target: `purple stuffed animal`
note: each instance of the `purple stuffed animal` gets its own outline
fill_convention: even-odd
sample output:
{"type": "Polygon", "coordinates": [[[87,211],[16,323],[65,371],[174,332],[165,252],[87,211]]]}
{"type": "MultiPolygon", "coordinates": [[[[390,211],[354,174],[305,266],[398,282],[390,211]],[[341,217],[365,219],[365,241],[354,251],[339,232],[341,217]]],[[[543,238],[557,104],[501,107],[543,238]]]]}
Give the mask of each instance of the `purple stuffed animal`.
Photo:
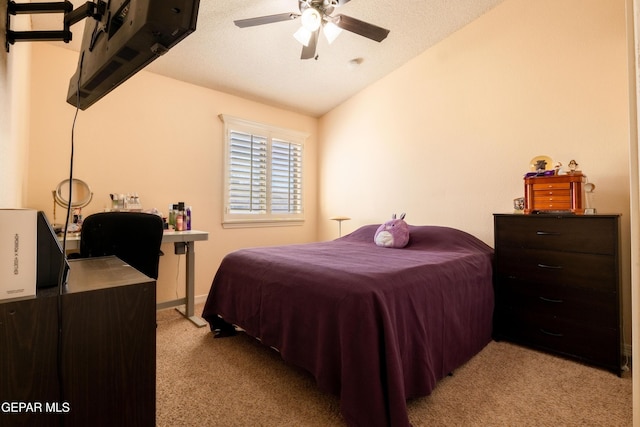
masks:
{"type": "Polygon", "coordinates": [[[374,236],[374,240],[377,245],[383,247],[398,248],[402,248],[406,246],[409,240],[409,225],[404,221],[405,213],[403,213],[398,220],[396,218],[396,214],[393,214],[392,219],[381,225],[377,230],[374,236]]]}

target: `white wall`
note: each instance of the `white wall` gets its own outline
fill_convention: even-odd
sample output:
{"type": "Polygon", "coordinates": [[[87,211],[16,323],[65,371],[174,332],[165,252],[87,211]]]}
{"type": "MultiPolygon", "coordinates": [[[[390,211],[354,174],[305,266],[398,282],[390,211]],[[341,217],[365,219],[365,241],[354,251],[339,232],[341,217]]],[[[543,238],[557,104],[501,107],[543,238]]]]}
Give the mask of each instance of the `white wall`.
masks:
{"type": "Polygon", "coordinates": [[[392,213],[406,212],[408,223],[447,225],[467,231],[493,246],[493,213],[512,212],[512,199],[523,196],[523,177],[533,156],[546,155],[566,165],[573,158],[596,187],[594,205],[601,213],[623,213],[623,308],[625,319],[625,341],[629,346],[631,333],[629,210],[629,121],[625,0],[508,0],[475,21],[363,91],[320,119],[319,237],[324,240],[337,236],[337,225],[328,219],[339,214],[353,218],[343,223],[343,234],[364,224],[384,222],[392,213]]]}

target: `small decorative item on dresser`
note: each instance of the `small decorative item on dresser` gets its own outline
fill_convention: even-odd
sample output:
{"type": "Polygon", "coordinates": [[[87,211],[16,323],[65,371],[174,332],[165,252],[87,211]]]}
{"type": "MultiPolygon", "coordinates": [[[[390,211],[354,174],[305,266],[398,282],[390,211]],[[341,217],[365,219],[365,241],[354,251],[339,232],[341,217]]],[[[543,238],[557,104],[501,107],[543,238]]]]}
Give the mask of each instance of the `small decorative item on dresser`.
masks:
{"type": "Polygon", "coordinates": [[[525,204],[524,197],[519,197],[514,199],[513,200],[514,213],[516,214],[520,214],[524,213],[525,204]]]}
{"type": "Polygon", "coordinates": [[[562,163],[561,162],[557,162],[554,167],[554,173],[555,175],[559,175],[564,174],[564,171],[562,167],[562,163]]]}
{"type": "Polygon", "coordinates": [[[578,170],[577,172],[578,163],[574,160],[573,159],[568,163],[570,173],[580,172],[578,170]]]}
{"type": "Polygon", "coordinates": [[[584,213],[590,215],[596,214],[596,210],[593,206],[593,193],[595,189],[595,184],[588,182],[584,185],[584,186],[586,205],[584,213]]]}
{"type": "Polygon", "coordinates": [[[537,173],[542,174],[545,172],[550,170],[553,160],[548,156],[544,155],[540,155],[533,158],[530,162],[530,170],[537,173]]]}

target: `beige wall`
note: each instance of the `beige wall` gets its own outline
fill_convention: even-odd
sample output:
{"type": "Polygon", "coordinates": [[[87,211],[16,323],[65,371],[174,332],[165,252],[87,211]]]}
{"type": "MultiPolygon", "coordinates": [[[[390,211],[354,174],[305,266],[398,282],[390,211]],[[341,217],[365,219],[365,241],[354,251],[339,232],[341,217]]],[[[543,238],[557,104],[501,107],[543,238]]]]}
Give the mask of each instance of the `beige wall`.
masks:
{"type": "MultiPolygon", "coordinates": [[[[4,37],[2,37],[2,48],[0,48],[0,208],[24,207],[27,190],[28,138],[29,123],[28,102],[30,59],[31,48],[29,43],[12,46],[8,54],[4,48],[4,37]]],[[[15,16],[11,21],[13,30],[25,30],[29,29],[29,23],[24,16],[15,16]]],[[[6,0],[0,0],[0,33],[4,35],[6,23],[6,0]]]]}
{"type": "MultiPolygon", "coordinates": [[[[193,228],[210,232],[209,241],[196,243],[196,295],[206,295],[220,260],[227,253],[239,247],[312,241],[316,239],[316,150],[317,119],[264,105],[142,71],[87,110],[79,112],[75,128],[75,155],[74,176],[89,183],[94,193],[94,201],[82,212],[85,216],[109,206],[109,193],[138,193],[145,208],[157,208],[166,214],[170,203],[181,201],[193,206],[193,228]],[[221,229],[223,132],[222,123],[218,117],[222,113],[310,133],[305,146],[305,209],[306,221],[304,226],[236,229],[221,229]]],[[[74,74],[78,58],[77,53],[47,44],[33,44],[33,78],[31,82],[31,133],[28,206],[44,210],[53,222],[53,202],[51,192],[58,182],[68,177],[71,132],[75,108],[65,102],[70,77],[74,74]]],[[[165,256],[161,258],[158,285],[158,303],[184,296],[185,259],[173,254],[173,245],[162,245],[165,256]]],[[[56,222],[64,222],[64,210],[57,208],[56,222]]]]}
{"type": "Polygon", "coordinates": [[[343,234],[367,223],[381,223],[393,213],[406,212],[408,223],[447,225],[466,230],[493,246],[493,212],[511,212],[512,199],[523,195],[523,177],[533,156],[546,155],[566,165],[573,158],[596,186],[594,205],[600,213],[623,213],[625,342],[630,346],[629,195],[629,136],[628,83],[624,0],[508,0],[466,27],[366,89],[320,119],[319,239],[335,238],[337,227],[328,217],[345,214],[353,219],[343,223],[343,234]]]}

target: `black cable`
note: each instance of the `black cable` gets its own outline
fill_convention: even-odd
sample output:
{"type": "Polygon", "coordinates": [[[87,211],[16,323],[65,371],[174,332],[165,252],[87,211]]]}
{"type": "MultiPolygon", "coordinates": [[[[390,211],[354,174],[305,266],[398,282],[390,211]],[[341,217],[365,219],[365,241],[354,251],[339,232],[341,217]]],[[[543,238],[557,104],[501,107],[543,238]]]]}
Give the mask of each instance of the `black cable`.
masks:
{"type": "MultiPolygon", "coordinates": [[[[84,52],[82,52],[80,60],[78,75],[78,87],[76,101],[76,108],[71,129],[71,145],[69,169],[69,187],[66,217],[63,230],[62,257],[58,280],[57,305],[58,324],[57,349],[57,374],[59,390],[59,404],[64,404],[65,397],[63,355],[63,314],[62,299],[66,282],[66,272],[67,258],[66,254],[67,240],[67,230],[71,215],[73,188],[74,153],[75,147],[75,127],[80,107],[80,82],[84,57],[84,52]]],[[[64,426],[64,416],[62,413],[59,418],[61,427],[64,426]]]]}

